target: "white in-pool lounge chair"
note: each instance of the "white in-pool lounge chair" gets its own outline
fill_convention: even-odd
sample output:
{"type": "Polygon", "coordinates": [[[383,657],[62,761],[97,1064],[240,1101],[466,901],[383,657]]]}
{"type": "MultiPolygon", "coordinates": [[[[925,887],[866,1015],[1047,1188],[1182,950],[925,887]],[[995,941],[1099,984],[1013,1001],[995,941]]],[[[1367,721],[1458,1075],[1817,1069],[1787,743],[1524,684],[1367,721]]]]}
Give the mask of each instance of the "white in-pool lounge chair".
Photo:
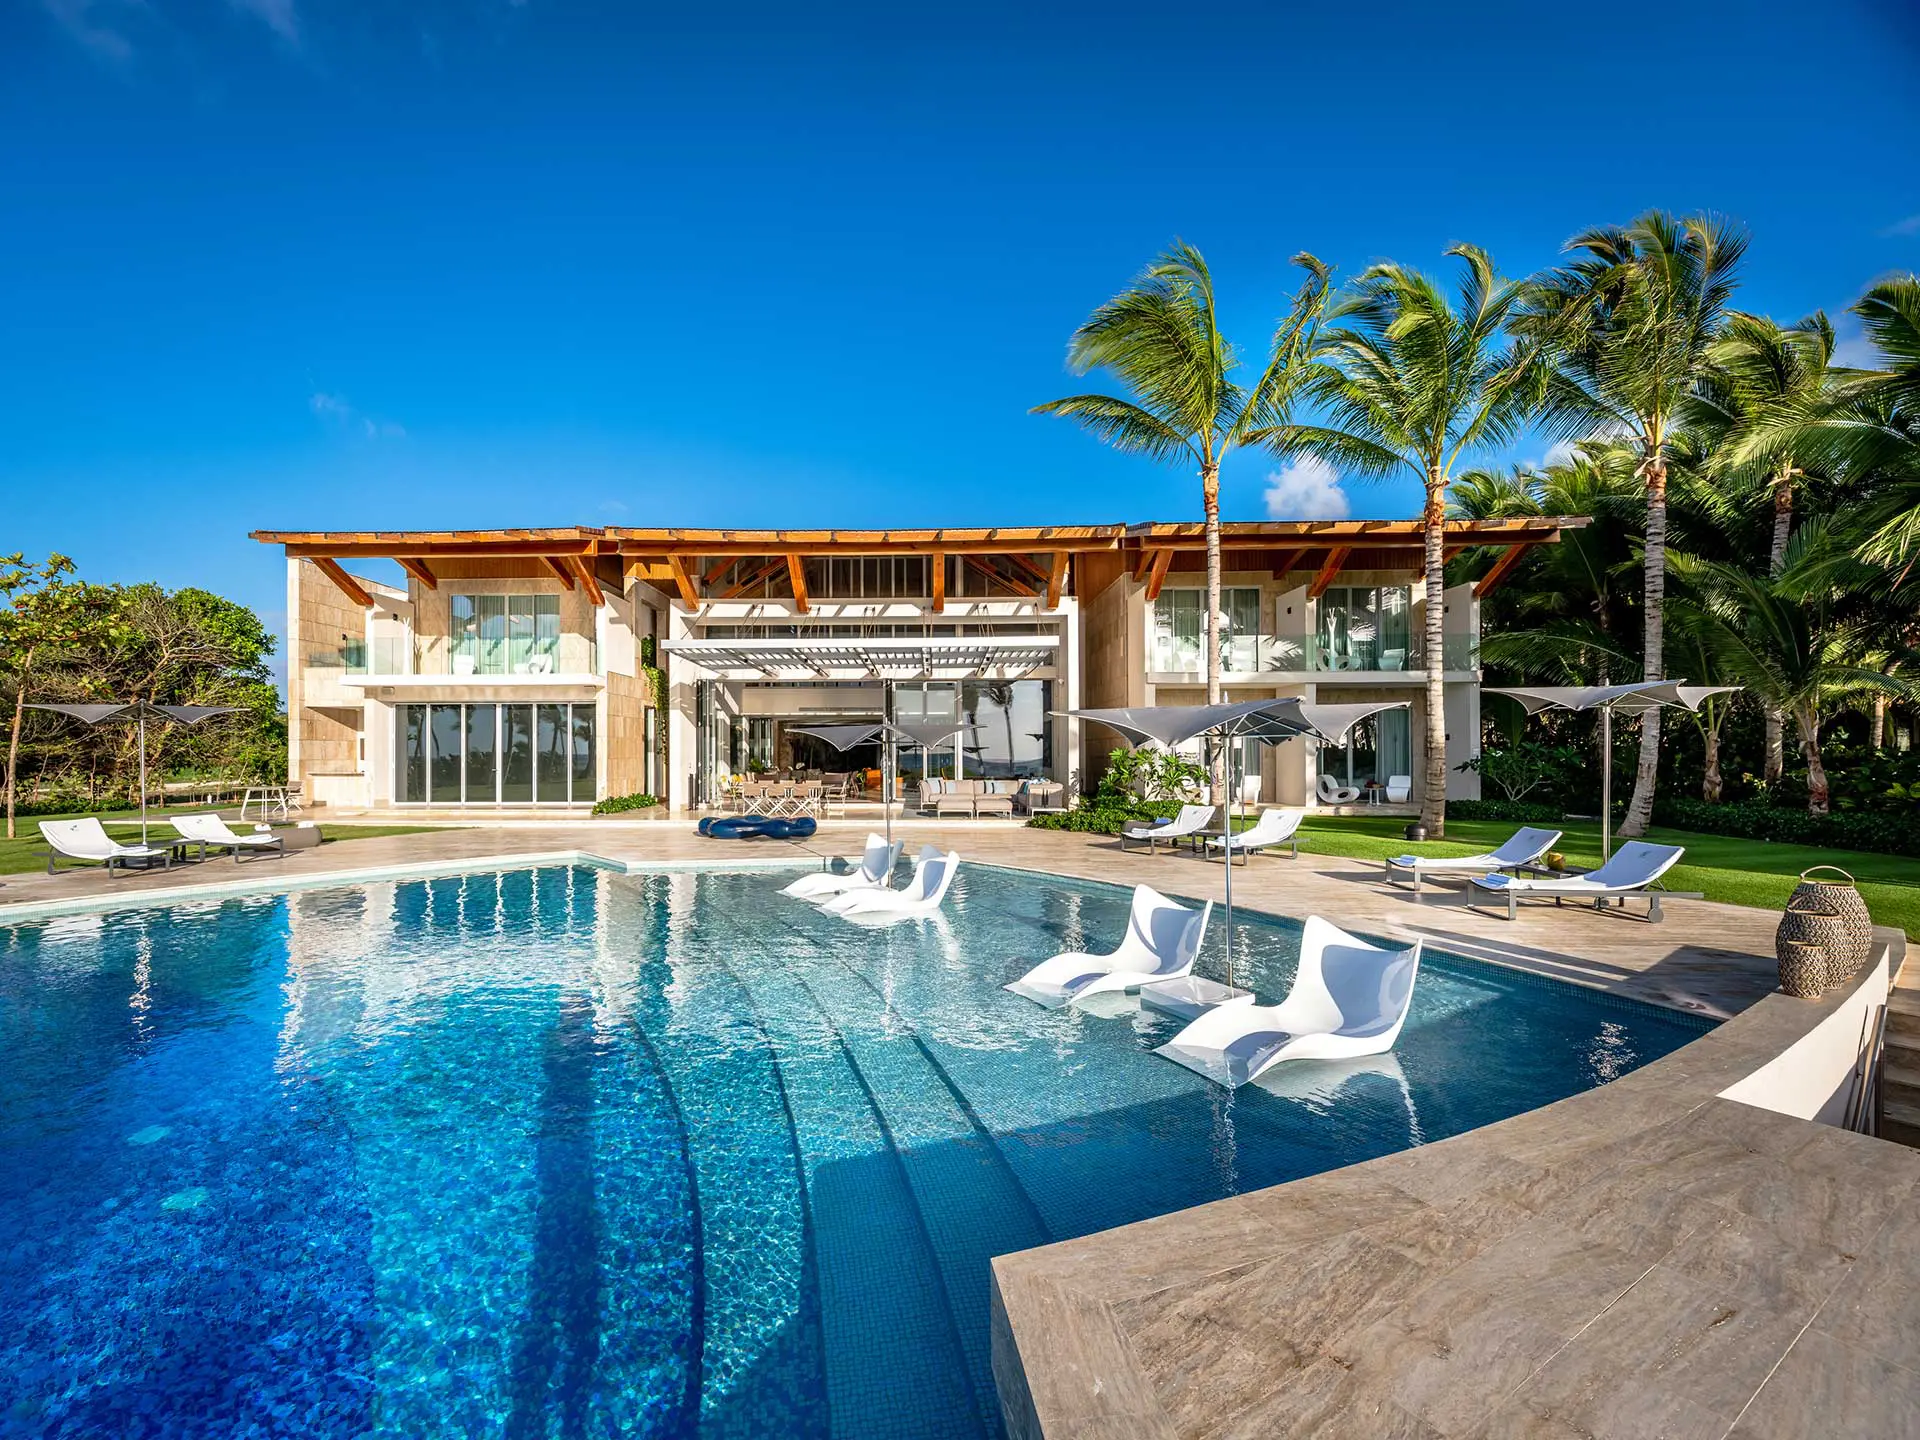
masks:
{"type": "Polygon", "coordinates": [[[1223,848],[1240,857],[1247,864],[1253,851],[1284,845],[1288,847],[1292,858],[1297,858],[1297,832],[1305,814],[1304,810],[1296,808],[1270,808],[1263,811],[1254,825],[1229,837],[1209,836],[1205,842],[1210,854],[1222,852],[1223,848]]]}
{"type": "Polygon", "coordinates": [[[271,852],[284,858],[285,850],[281,836],[268,832],[235,832],[217,814],[174,817],[170,822],[185,841],[199,846],[199,856],[204,860],[208,846],[230,850],[237,865],[243,852],[271,852]]]}
{"type": "Polygon", "coordinates": [[[1095,994],[1137,990],[1143,984],[1181,978],[1190,973],[1203,941],[1213,902],[1209,901],[1197,912],[1172,901],[1150,887],[1139,884],[1134,891],[1126,934],[1117,950],[1103,956],[1074,951],[1053,956],[1003,988],[1049,1008],[1062,1008],[1095,994]]]}
{"type": "Polygon", "coordinates": [[[823,909],[845,916],[896,916],[928,913],[938,909],[945,897],[960,863],[958,852],[945,852],[922,858],[910,882],[902,889],[872,888],[849,891],[827,902],[823,909]]]}
{"type": "Polygon", "coordinates": [[[1408,1013],[1421,956],[1421,941],[1404,950],[1384,950],[1352,936],[1314,915],[1306,921],[1297,975],[1287,998],[1277,1006],[1227,1005],[1211,1010],[1192,1022],[1156,1052],[1230,1088],[1248,1083],[1279,1062],[1295,1059],[1342,1059],[1385,1053],[1394,1047],[1408,1013]]]}
{"type": "Polygon", "coordinates": [[[39,821],[38,827],[49,848],[47,855],[47,872],[54,874],[57,858],[104,864],[110,876],[116,866],[124,870],[135,864],[147,869],[157,860],[165,868],[170,868],[172,853],[170,848],[157,848],[144,845],[123,845],[110,838],[97,818],[89,816],[66,821],[39,821]]]}
{"type": "Polygon", "coordinates": [[[1397,884],[1403,875],[1411,875],[1415,892],[1420,892],[1422,878],[1429,876],[1473,876],[1513,870],[1536,863],[1559,841],[1563,832],[1523,827],[1493,851],[1459,857],[1443,857],[1408,855],[1388,858],[1385,862],[1385,877],[1388,883],[1397,884]]]}
{"type": "Polygon", "coordinates": [[[1359,788],[1339,784],[1331,776],[1322,774],[1317,783],[1317,796],[1323,803],[1337,806],[1351,803],[1358,799],[1361,793],[1359,788]]]}
{"type": "Polygon", "coordinates": [[[1470,879],[1469,904],[1474,905],[1474,890],[1505,895],[1508,920],[1517,918],[1518,901],[1526,895],[1553,899],[1557,905],[1562,899],[1591,900],[1596,909],[1605,909],[1610,902],[1618,901],[1624,913],[1628,896],[1638,896],[1648,901],[1647,921],[1658,924],[1663,918],[1661,898],[1703,898],[1699,892],[1659,892],[1650,887],[1684,855],[1684,848],[1635,841],[1623,844],[1605,864],[1587,874],[1562,878],[1523,878],[1499,873],[1470,879]]]}
{"type": "Polygon", "coordinates": [[[1191,838],[1200,835],[1212,819],[1215,808],[1209,805],[1183,805],[1177,815],[1171,820],[1152,825],[1140,825],[1127,828],[1121,832],[1121,847],[1124,851],[1129,842],[1149,844],[1150,854],[1161,840],[1170,843],[1183,838],[1191,838]]]}
{"type": "Polygon", "coordinates": [[[904,842],[889,843],[882,835],[869,833],[862,857],[846,857],[847,870],[840,872],[817,872],[801,876],[782,889],[780,893],[786,896],[820,902],[844,892],[889,884],[904,842]]]}

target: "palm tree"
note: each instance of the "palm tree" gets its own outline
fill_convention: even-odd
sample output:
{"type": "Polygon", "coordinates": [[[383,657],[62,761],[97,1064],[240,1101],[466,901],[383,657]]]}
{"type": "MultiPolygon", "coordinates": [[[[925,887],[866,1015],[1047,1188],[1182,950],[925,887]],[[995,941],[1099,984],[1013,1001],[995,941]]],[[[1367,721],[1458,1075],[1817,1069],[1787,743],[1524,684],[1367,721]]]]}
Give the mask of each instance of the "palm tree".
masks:
{"type": "Polygon", "coordinates": [[[1313,453],[1347,473],[1376,478],[1409,470],[1424,487],[1426,735],[1421,821],[1433,837],[1444,833],[1446,768],[1444,712],[1444,534],[1448,489],[1463,456],[1514,439],[1534,400],[1531,368],[1503,343],[1503,328],[1519,294],[1517,285],[1498,279],[1491,258],[1478,247],[1457,244],[1445,253],[1465,262],[1456,298],[1450,300],[1430,277],[1402,266],[1382,263],[1367,270],[1329,312],[1298,384],[1324,415],[1324,424],[1283,423],[1248,434],[1282,457],[1313,453]]]}
{"type": "MultiPolygon", "coordinates": [[[[1266,367],[1250,391],[1235,382],[1238,356],[1219,328],[1211,275],[1199,251],[1178,241],[1117,295],[1099,307],[1071,338],[1067,363],[1076,375],[1104,368],[1124,384],[1132,399],[1092,393],[1070,396],[1034,407],[1033,413],[1070,416],[1115,448],[1159,460],[1196,463],[1202,483],[1207,575],[1206,672],[1209,704],[1221,699],[1219,474],[1222,460],[1254,430],[1284,421],[1296,378],[1324,306],[1330,271],[1304,252],[1294,260],[1307,274],[1275,336],[1266,367]]],[[[1222,785],[1216,764],[1214,789],[1222,785]]]]}
{"type": "Polygon", "coordinates": [[[1760,577],[1744,566],[1680,559],[1677,569],[1687,583],[1675,606],[1678,623],[1717,659],[1725,680],[1742,686],[1792,719],[1808,770],[1808,812],[1820,816],[1829,812],[1829,789],[1821,749],[1821,715],[1837,701],[1868,692],[1912,697],[1918,689],[1913,681],[1885,673],[1872,662],[1884,663],[1885,630],[1871,617],[1849,612],[1848,584],[1861,578],[1843,543],[1837,543],[1826,520],[1815,520],[1801,527],[1789,543],[1785,564],[1779,576],[1760,577]]]}
{"type": "MultiPolygon", "coordinates": [[[[1764,317],[1734,312],[1710,354],[1712,369],[1693,397],[1691,423],[1713,446],[1707,473],[1740,495],[1763,493],[1770,501],[1772,521],[1767,573],[1775,578],[1782,572],[1794,522],[1796,482],[1806,477],[1804,447],[1793,444],[1791,429],[1779,422],[1824,410],[1832,400],[1840,373],[1832,365],[1836,333],[1823,311],[1785,328],[1764,317]]],[[[1769,706],[1765,711],[1764,779],[1776,783],[1784,770],[1784,714],[1769,706]]]]}
{"type": "MultiPolygon", "coordinates": [[[[1664,678],[1663,638],[1669,450],[1722,331],[1747,238],[1739,226],[1705,214],[1682,220],[1651,210],[1624,227],[1605,227],[1578,234],[1564,247],[1573,260],[1534,279],[1515,315],[1515,330],[1553,359],[1554,375],[1548,390],[1548,412],[1553,428],[1564,437],[1605,433],[1627,439],[1635,447],[1646,496],[1643,596],[1644,637],[1642,671],[1647,680],[1664,678]]],[[[1641,835],[1650,821],[1659,757],[1659,711],[1644,718],[1635,783],[1620,835],[1641,835]]]]}

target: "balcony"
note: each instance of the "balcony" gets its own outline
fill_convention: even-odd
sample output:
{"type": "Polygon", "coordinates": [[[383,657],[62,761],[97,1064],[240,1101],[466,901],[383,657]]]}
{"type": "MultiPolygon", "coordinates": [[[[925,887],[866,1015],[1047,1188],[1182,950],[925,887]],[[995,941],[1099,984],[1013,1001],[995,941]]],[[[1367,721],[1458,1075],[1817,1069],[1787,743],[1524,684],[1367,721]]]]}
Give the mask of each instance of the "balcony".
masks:
{"type": "Polygon", "coordinates": [[[396,635],[375,637],[371,642],[346,640],[336,649],[310,651],[305,658],[309,669],[339,669],[345,685],[360,687],[371,685],[439,686],[454,681],[513,688],[546,684],[603,685],[597,643],[593,636],[569,633],[538,638],[449,642],[446,637],[396,635]]]}
{"type": "MultiPolygon", "coordinates": [[[[1334,644],[1320,637],[1283,637],[1259,633],[1224,637],[1222,647],[1223,673],[1230,675],[1323,675],[1363,676],[1416,675],[1424,673],[1423,647],[1417,637],[1400,646],[1381,646],[1373,642],[1357,641],[1334,644]]],[[[1169,636],[1163,632],[1155,637],[1149,652],[1149,671],[1156,675],[1202,676],[1205,672],[1205,648],[1203,639],[1169,636]]],[[[1452,634],[1444,637],[1443,661],[1446,672],[1470,672],[1479,669],[1477,636],[1452,634]]]]}

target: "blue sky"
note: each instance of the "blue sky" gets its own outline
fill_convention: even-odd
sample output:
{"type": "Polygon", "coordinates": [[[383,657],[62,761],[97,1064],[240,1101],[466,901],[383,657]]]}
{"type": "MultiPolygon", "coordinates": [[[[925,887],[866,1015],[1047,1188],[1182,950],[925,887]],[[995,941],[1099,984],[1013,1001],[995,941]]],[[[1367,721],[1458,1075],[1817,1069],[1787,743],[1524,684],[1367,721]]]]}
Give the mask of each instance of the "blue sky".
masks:
{"type": "MultiPolygon", "coordinates": [[[[0,272],[7,276],[0,358],[0,550],[71,552],[91,578],[208,584],[281,618],[283,570],[247,530],[632,523],[829,525],[1099,521],[1197,514],[1193,477],[1120,456],[1028,406],[1078,387],[1061,363],[1074,324],[1176,235],[1206,252],[1242,349],[1258,351],[1293,282],[1286,257],[1308,248],[1350,274],[1377,257],[1441,267],[1448,242],[1477,241],[1512,275],[1547,265],[1569,233],[1653,206],[1732,213],[1755,233],[1742,304],[1786,318],[1844,307],[1875,276],[1920,261],[1920,24],[1906,0],[1715,0],[1645,13],[1515,4],[1199,7],[1072,5],[663,7],[536,0],[14,0],[0,9],[0,272]]],[[[1225,512],[1255,519],[1272,504],[1412,515],[1411,489],[1296,475],[1275,494],[1271,464],[1249,455],[1227,470],[1225,512]]]]}

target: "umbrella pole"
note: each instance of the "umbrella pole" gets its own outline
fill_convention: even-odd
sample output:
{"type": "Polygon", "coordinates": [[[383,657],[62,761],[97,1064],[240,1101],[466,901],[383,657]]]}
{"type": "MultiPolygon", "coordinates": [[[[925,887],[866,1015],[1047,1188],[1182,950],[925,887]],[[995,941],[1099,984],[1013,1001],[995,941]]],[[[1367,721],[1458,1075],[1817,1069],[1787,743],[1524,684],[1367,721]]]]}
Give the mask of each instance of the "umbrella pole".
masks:
{"type": "MultiPolygon", "coordinates": [[[[1223,843],[1223,862],[1225,866],[1226,958],[1226,983],[1230,990],[1233,986],[1233,929],[1231,883],[1232,871],[1232,804],[1233,788],[1230,788],[1228,805],[1222,808],[1225,815],[1223,843]]],[[[1230,746],[1226,766],[1230,787],[1237,787],[1238,782],[1235,773],[1235,748],[1230,746]]]]}
{"type": "Polygon", "coordinates": [[[1612,709],[1609,704],[1602,707],[1603,766],[1602,787],[1602,855],[1603,865],[1610,857],[1611,815],[1611,776],[1612,738],[1611,723],[1612,709]]]}
{"type": "Polygon", "coordinates": [[[141,822],[141,843],[144,848],[147,842],[147,785],[145,743],[145,718],[143,710],[138,716],[139,775],[141,822]]]}

